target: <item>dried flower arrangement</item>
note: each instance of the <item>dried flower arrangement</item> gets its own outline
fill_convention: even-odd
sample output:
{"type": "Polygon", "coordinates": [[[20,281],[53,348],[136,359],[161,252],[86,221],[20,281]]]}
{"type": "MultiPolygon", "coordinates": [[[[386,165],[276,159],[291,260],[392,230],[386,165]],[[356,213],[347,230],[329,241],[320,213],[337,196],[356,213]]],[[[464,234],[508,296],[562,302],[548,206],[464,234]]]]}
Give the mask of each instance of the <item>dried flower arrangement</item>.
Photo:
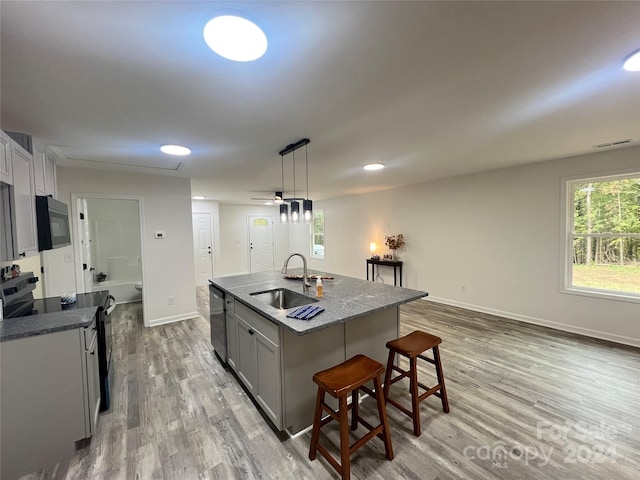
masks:
{"type": "Polygon", "coordinates": [[[385,244],[389,249],[394,250],[394,251],[402,248],[405,244],[403,236],[403,234],[397,234],[399,235],[389,236],[385,236],[385,244]]]}

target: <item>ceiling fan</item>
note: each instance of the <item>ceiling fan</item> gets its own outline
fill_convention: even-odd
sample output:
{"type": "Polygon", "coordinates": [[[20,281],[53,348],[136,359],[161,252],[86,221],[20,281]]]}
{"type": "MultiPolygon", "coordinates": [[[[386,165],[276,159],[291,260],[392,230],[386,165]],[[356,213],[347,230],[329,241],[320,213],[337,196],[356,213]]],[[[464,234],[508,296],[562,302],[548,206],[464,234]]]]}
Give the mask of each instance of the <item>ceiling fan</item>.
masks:
{"type": "Polygon", "coordinates": [[[271,202],[275,204],[282,204],[284,201],[283,196],[283,192],[276,191],[273,196],[269,197],[252,197],[251,200],[255,200],[267,202],[271,202]]]}
{"type": "Polygon", "coordinates": [[[285,202],[291,202],[296,200],[300,201],[305,199],[301,197],[289,197],[283,198],[283,192],[275,191],[273,196],[269,197],[251,197],[251,200],[254,200],[268,202],[272,202],[275,204],[282,204],[285,202]]]}

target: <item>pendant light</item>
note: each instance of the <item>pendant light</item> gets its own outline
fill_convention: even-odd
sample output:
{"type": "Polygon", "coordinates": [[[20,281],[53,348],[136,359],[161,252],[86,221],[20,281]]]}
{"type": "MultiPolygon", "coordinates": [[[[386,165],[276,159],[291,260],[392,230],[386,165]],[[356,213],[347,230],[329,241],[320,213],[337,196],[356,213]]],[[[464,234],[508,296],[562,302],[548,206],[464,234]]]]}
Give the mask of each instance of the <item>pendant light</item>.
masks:
{"type": "Polygon", "coordinates": [[[296,183],[295,160],[295,149],[292,154],[293,158],[293,200],[291,203],[291,223],[299,223],[300,219],[300,205],[296,198],[296,183]]]}
{"type": "Polygon", "coordinates": [[[282,202],[279,207],[280,213],[280,220],[282,224],[287,223],[288,219],[288,205],[284,201],[284,157],[281,152],[281,163],[282,185],[282,191],[280,195],[282,202]]]}
{"type": "Polygon", "coordinates": [[[311,223],[313,215],[312,208],[312,200],[309,199],[309,183],[308,160],[308,153],[307,148],[308,142],[305,146],[306,171],[306,187],[307,193],[305,198],[303,201],[303,213],[304,219],[306,223],[311,223]]]}
{"type": "Polygon", "coordinates": [[[288,206],[284,204],[280,206],[280,211],[281,223],[285,223],[289,221],[292,223],[299,223],[301,215],[300,208],[300,203],[296,196],[295,150],[305,146],[306,168],[306,175],[307,195],[303,202],[303,214],[304,218],[307,223],[311,222],[312,218],[312,201],[308,198],[309,194],[308,165],[308,154],[306,146],[310,143],[310,139],[304,138],[297,142],[289,145],[279,152],[282,162],[282,187],[284,195],[284,156],[290,153],[293,153],[293,198],[284,200],[291,203],[291,215],[288,217],[288,206]]]}

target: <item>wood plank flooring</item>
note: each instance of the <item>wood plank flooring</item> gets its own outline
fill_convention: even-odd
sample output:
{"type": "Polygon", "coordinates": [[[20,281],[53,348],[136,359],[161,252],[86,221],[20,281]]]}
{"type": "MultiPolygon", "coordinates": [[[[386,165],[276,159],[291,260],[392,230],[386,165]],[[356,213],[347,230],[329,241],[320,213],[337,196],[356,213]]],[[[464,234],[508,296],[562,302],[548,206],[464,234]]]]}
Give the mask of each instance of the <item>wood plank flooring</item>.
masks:
{"type": "MultiPolygon", "coordinates": [[[[432,397],[421,404],[422,437],[413,437],[410,418],[388,406],[395,460],[386,461],[382,441],[372,440],[352,457],[352,479],[638,479],[640,475],[640,350],[421,300],[401,307],[401,329],[403,334],[419,328],[442,337],[441,353],[451,413],[443,414],[439,398],[432,397]]],[[[310,432],[293,439],[275,433],[231,374],[214,357],[209,340],[209,324],[203,317],[152,328],[142,327],[141,304],[119,305],[114,313],[114,354],[115,378],[112,409],[101,416],[97,434],[89,445],[67,461],[22,478],[31,479],[331,479],[339,477],[323,459],[307,460],[310,432]]],[[[337,428],[324,427],[321,441],[338,443],[337,428]]],[[[391,388],[395,398],[407,396],[409,385],[400,382],[391,388]]],[[[362,411],[375,416],[375,400],[364,398],[362,411]]],[[[207,316],[206,291],[199,291],[199,309],[207,316]]],[[[434,378],[431,365],[425,365],[420,377],[434,378]]]]}

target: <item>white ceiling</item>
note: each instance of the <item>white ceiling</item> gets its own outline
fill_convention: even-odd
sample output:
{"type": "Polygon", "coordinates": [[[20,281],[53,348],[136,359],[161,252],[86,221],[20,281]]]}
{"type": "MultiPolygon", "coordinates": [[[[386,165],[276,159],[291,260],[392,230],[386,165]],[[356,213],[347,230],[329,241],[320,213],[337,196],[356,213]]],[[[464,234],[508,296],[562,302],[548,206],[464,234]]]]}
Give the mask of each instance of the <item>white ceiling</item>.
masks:
{"type": "MultiPolygon", "coordinates": [[[[1,129],[24,132],[68,157],[58,164],[192,178],[192,193],[227,202],[245,202],[281,188],[280,149],[304,137],[309,138],[310,199],[319,199],[396,187],[444,177],[594,152],[594,145],[626,139],[640,140],[640,74],[621,70],[623,59],[640,47],[640,2],[287,2],[87,1],[81,2],[1,1],[1,129]],[[235,63],[216,56],[204,43],[201,30],[211,17],[232,12],[258,23],[270,39],[267,55],[252,63],[235,63]],[[168,157],[157,150],[161,143],[180,143],[194,149],[190,157],[168,157]],[[382,161],[387,169],[364,173],[363,164],[382,161]]],[[[298,197],[304,188],[304,149],[296,151],[298,197]]],[[[285,191],[292,193],[291,154],[286,159],[285,191]]]]}

